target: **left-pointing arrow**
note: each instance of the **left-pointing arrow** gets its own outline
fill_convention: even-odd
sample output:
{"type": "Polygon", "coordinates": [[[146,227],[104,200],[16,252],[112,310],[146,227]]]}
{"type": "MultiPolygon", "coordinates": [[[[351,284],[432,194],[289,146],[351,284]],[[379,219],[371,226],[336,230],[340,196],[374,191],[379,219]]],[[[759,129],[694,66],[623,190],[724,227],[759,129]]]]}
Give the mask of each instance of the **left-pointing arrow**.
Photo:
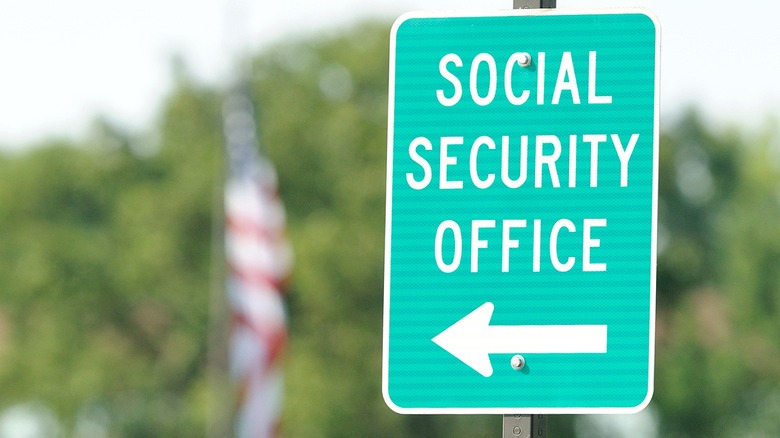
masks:
{"type": "Polygon", "coordinates": [[[488,354],[515,353],[607,353],[607,325],[539,325],[489,326],[494,307],[492,303],[486,302],[432,339],[438,345],[485,377],[489,377],[494,373],[488,354]]]}

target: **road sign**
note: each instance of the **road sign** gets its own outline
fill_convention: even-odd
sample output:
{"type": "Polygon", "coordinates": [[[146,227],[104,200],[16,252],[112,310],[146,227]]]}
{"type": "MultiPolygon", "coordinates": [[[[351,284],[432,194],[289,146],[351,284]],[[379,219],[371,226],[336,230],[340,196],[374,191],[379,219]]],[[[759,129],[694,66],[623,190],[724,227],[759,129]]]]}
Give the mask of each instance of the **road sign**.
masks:
{"type": "Polygon", "coordinates": [[[559,9],[466,13],[411,13],[399,18],[392,29],[389,106],[384,328],[383,393],[388,406],[400,413],[605,413],[638,411],[649,403],[653,385],[658,136],[659,29],[653,16],[641,9],[588,11],[559,9]]]}

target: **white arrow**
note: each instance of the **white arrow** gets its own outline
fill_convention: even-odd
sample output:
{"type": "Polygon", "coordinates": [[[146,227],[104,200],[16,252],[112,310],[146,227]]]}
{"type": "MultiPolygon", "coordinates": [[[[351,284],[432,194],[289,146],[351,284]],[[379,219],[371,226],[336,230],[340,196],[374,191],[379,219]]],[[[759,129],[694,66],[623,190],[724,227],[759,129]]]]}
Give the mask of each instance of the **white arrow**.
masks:
{"type": "Polygon", "coordinates": [[[494,307],[492,303],[486,302],[432,339],[438,345],[485,377],[489,377],[494,373],[488,354],[513,353],[607,353],[607,325],[541,325],[489,326],[494,307]]]}

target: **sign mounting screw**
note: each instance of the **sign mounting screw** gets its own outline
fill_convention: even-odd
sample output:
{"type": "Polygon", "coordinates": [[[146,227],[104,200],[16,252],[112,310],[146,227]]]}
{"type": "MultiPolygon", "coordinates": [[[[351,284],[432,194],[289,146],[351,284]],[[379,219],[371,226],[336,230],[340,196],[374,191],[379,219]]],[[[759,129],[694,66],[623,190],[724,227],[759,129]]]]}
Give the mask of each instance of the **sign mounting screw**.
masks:
{"type": "Polygon", "coordinates": [[[519,54],[520,58],[519,60],[519,64],[523,67],[527,67],[531,65],[532,59],[530,54],[525,52],[519,54]]]}
{"type": "Polygon", "coordinates": [[[510,363],[513,369],[517,370],[518,371],[522,369],[525,365],[525,360],[523,356],[521,355],[516,355],[511,358],[511,359],[510,363]]]}

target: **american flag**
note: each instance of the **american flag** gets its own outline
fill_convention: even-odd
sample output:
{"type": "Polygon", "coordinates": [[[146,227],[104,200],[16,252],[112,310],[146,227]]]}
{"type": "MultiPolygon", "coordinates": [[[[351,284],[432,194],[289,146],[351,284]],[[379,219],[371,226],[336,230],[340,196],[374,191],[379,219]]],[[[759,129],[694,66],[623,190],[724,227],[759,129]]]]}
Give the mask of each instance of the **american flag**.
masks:
{"type": "Polygon", "coordinates": [[[225,239],[226,261],[228,272],[226,290],[231,319],[229,338],[230,375],[236,386],[236,416],[234,428],[236,438],[265,438],[278,436],[283,388],[280,357],[287,340],[287,318],[283,300],[282,287],[291,269],[292,253],[286,237],[285,212],[277,192],[277,178],[273,166],[258,151],[252,104],[246,93],[236,92],[224,104],[224,125],[228,156],[228,173],[225,185],[225,239]]]}

